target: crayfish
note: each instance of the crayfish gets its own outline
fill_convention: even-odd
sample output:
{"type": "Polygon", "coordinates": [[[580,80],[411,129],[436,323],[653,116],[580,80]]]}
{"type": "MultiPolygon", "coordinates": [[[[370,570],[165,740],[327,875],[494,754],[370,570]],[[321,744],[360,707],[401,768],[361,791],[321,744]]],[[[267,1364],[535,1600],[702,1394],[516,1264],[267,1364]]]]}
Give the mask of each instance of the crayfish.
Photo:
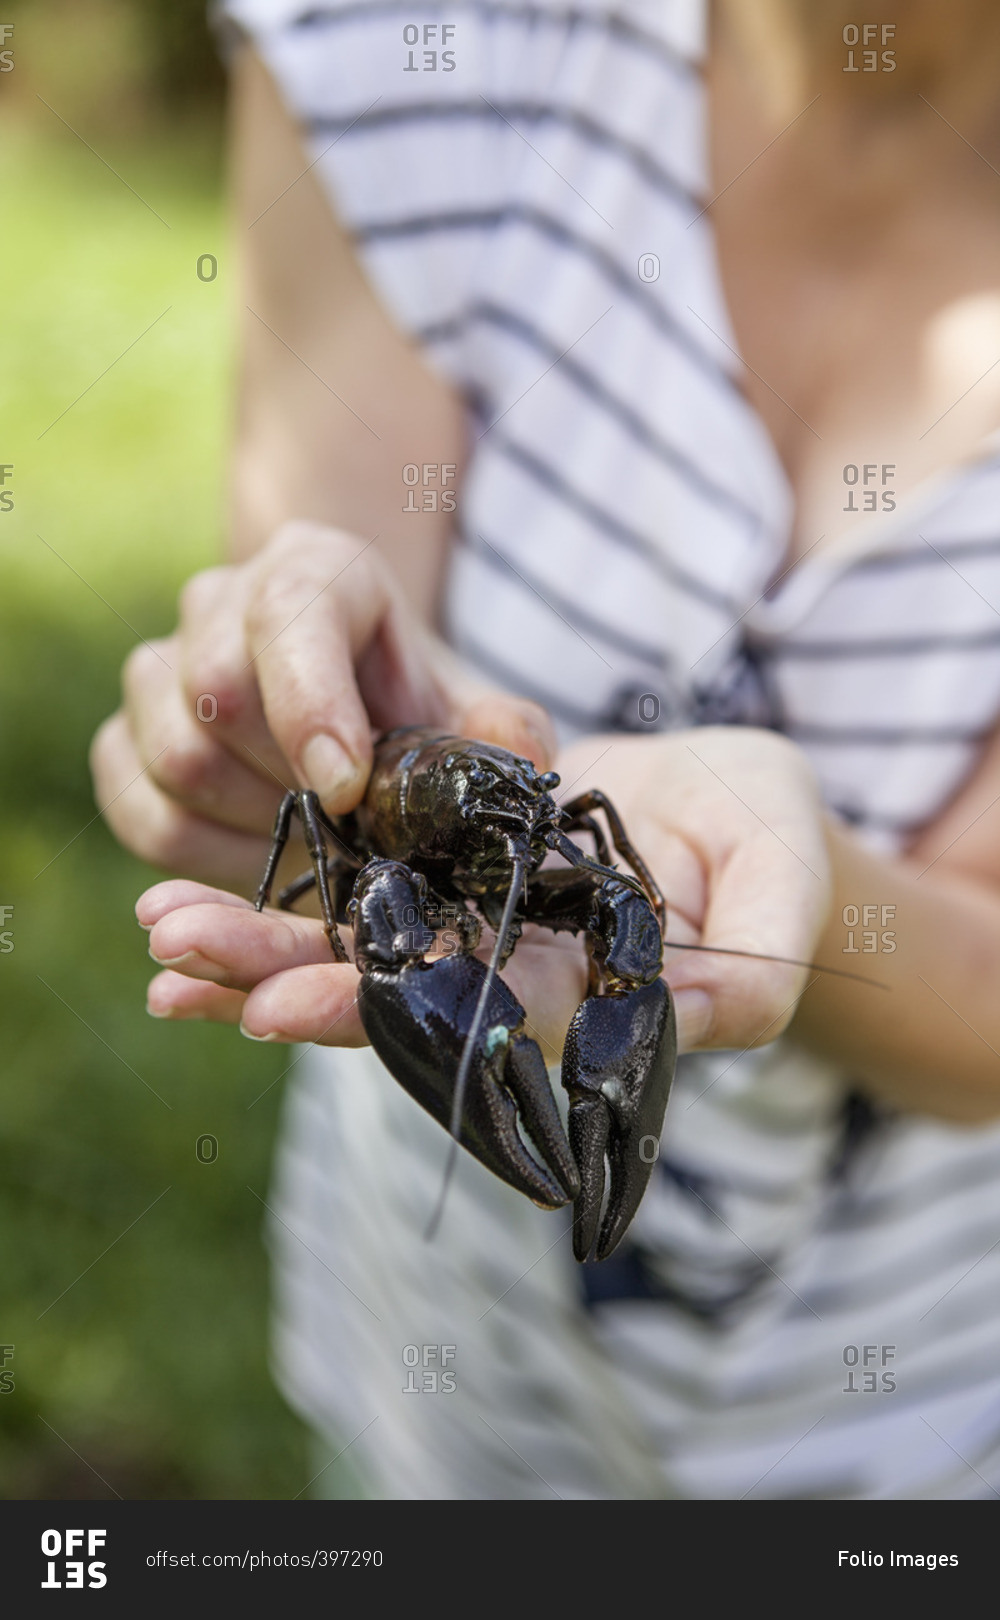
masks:
{"type": "Polygon", "coordinates": [[[665,910],[662,896],[607,797],[592,789],[559,806],[552,796],[560,778],[501,748],[421,728],[403,728],[378,739],[366,795],[352,814],[330,817],[311,791],[287,792],[278,810],[269,856],[255,902],[258,911],[267,903],[294,813],[300,821],[313,868],[281,891],[278,904],[286,908],[315,885],[332,954],[340,963],[349,960],[337,924],[353,924],[355,963],[360,973],[359,1009],[366,1035],[391,1074],[452,1136],[465,1147],[495,1174],[548,1210],[574,1202],[573,1245],[577,1260],[610,1256],[635,1216],[651,1175],[676,1061],[676,1028],[671,994],[661,975],[665,910]],[[560,1078],[569,1098],[567,1138],[539,1046],[529,1032],[525,1010],[500,976],[526,922],[584,935],[589,959],[588,993],[569,1024],[560,1078]],[[427,960],[446,921],[454,925],[455,951],[427,960]],[[489,965],[475,955],[483,920],[496,932],[489,965]],[[591,856],[572,839],[573,832],[589,834],[597,852],[591,856]],[[632,871],[626,874],[612,865],[608,839],[632,871]],[[543,865],[552,851],[567,865],[543,865]]]}

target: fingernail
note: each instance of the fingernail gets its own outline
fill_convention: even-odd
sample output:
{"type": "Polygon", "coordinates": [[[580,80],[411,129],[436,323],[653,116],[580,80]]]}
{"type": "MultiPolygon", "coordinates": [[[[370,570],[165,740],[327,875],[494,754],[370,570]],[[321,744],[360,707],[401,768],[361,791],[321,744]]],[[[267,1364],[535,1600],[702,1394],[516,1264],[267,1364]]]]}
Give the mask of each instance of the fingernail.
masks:
{"type": "Polygon", "coordinates": [[[196,960],[205,961],[197,951],[189,951],[175,958],[162,958],[156,955],[150,949],[148,953],[151,959],[163,968],[177,969],[196,960]]]}
{"type": "Polygon", "coordinates": [[[325,801],[336,801],[354,781],[357,771],[342,747],[333,737],[322,733],[314,736],[304,746],[301,756],[301,767],[310,787],[325,801]]]}
{"type": "Polygon", "coordinates": [[[225,986],[228,978],[228,973],[226,968],[208,958],[198,950],[189,951],[175,958],[162,958],[157,956],[150,950],[148,954],[153,961],[162,968],[186,973],[193,977],[225,986]]]}
{"type": "Polygon", "coordinates": [[[146,1008],[147,1014],[153,1018],[163,1020],[199,1020],[204,1018],[204,1014],[198,1009],[190,1009],[180,1004],[167,1003],[160,1006],[155,1005],[147,995],[146,1008]]]}
{"type": "Polygon", "coordinates": [[[279,1033],[273,1031],[263,1034],[255,1034],[249,1030],[241,1023],[239,1027],[242,1035],[251,1041],[267,1043],[280,1041],[282,1037],[279,1033]]]}
{"type": "Polygon", "coordinates": [[[673,997],[677,1021],[678,1047],[682,1052],[694,1050],[705,1041],[711,1028],[713,1013],[712,1001],[707,992],[697,989],[684,989],[674,992],[673,997]]]}

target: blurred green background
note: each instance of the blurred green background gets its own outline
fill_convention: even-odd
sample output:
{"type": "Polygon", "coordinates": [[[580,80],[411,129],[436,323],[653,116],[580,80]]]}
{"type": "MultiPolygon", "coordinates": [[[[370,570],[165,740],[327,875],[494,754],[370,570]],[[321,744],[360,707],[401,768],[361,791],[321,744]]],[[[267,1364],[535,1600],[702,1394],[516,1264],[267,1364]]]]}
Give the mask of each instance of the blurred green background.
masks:
{"type": "Polygon", "coordinates": [[[198,0],[36,0],[3,9],[14,70],[0,74],[2,186],[0,453],[13,506],[0,499],[0,719],[3,778],[0,891],[8,947],[0,940],[2,1075],[0,1079],[0,1345],[11,1347],[0,1383],[0,1497],[280,1497],[298,1494],[310,1477],[303,1431],[272,1388],[267,1367],[267,1283],[258,1195],[265,1196],[287,1057],[217,1028],[154,1023],[143,1010],[150,968],[133,901],[155,875],[120,850],[96,814],[87,769],[89,737],[117,701],[119,664],[136,639],[169,632],[181,581],[219,556],[222,543],[234,269],[222,194],[222,75],[198,0]],[[195,1144],[206,1134],[218,1140],[215,1162],[199,1162],[195,1144]],[[216,255],[217,279],[198,279],[199,255],[216,255]]]}

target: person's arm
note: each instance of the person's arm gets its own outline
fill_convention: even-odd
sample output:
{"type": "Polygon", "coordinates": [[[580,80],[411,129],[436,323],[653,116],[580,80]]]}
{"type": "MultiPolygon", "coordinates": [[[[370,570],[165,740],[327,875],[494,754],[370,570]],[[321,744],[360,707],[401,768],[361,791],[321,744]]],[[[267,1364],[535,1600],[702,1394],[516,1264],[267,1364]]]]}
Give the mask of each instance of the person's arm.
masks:
{"type": "Polygon", "coordinates": [[[465,455],[465,432],[460,401],[452,388],[429,368],[414,344],[395,328],[364,276],[349,236],[337,221],[329,197],[269,74],[249,47],[242,49],[233,65],[230,110],[231,179],[235,257],[241,268],[238,308],[240,367],[232,481],[230,556],[238,562],[255,553],[289,519],[310,519],[367,539],[377,535],[376,546],[401,582],[410,605],[433,620],[453,520],[447,512],[405,512],[404,467],[454,466],[456,488],[465,455]]]}
{"type": "Polygon", "coordinates": [[[97,799],[121,842],[154,865],[251,892],[268,850],[266,836],[283,786],[316,788],[330,811],[345,812],[358,802],[369,770],[372,728],[425,721],[464,730],[528,754],[543,768],[553,747],[552,727],[537,705],[509,698],[474,680],[431,630],[449,539],[449,513],[404,512],[404,466],[461,465],[465,435],[460,401],[392,324],[368,285],[269,76],[248,48],[235,60],[233,96],[234,257],[241,265],[239,305],[242,351],[235,440],[230,565],[196,574],[182,593],[178,629],[169,639],[136,647],[123,669],[123,706],[99,731],[91,753],[97,799]]]}
{"type": "Polygon", "coordinates": [[[828,832],[835,896],[816,958],[823,965],[865,974],[888,985],[890,994],[822,974],[804,996],[791,1029],[792,1035],[825,1055],[850,1066],[872,1092],[899,1106],[957,1122],[975,1123],[1000,1117],[1000,803],[1000,735],[995,737],[971,780],[900,859],[871,855],[848,830],[830,822],[828,832]]]}

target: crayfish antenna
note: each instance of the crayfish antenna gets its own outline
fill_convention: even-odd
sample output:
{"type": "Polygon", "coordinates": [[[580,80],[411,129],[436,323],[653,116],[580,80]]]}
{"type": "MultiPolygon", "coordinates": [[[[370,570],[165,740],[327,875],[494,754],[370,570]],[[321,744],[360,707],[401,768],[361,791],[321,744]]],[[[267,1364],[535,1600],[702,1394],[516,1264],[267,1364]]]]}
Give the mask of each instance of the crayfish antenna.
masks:
{"type": "Polygon", "coordinates": [[[498,976],[500,961],[522,886],[526,883],[529,860],[529,850],[512,848],[512,876],[488,969],[482,984],[471,1024],[464,1044],[455,1085],[449,1131],[452,1138],[444,1170],[439,1197],[425,1233],[425,1240],[432,1241],[439,1227],[456,1162],[461,1139],[461,1129],[465,1097],[472,1061],[488,1002],[498,976]]]}
{"type": "Polygon", "coordinates": [[[682,951],[695,951],[741,957],[749,959],[771,961],[788,965],[794,965],[859,982],[869,987],[888,991],[892,988],[885,983],[847,970],[837,969],[813,962],[773,955],[729,948],[711,947],[699,944],[689,944],[663,939],[663,946],[682,951]]]}

